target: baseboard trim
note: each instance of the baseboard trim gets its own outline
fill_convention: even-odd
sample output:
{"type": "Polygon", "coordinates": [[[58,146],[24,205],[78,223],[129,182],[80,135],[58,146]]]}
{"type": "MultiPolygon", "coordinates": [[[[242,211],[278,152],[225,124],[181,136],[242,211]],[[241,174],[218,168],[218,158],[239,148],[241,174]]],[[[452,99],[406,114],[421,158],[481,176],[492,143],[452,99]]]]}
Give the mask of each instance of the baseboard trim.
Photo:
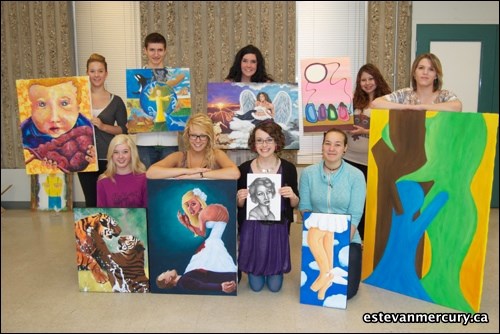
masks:
{"type": "MultiPolygon", "coordinates": [[[[31,209],[31,202],[21,201],[3,201],[2,203],[1,201],[1,206],[6,209],[14,209],[12,210],[21,209],[31,209]]],[[[73,206],[74,207],[84,208],[85,206],[85,202],[75,202],[74,201],[73,206]]]]}

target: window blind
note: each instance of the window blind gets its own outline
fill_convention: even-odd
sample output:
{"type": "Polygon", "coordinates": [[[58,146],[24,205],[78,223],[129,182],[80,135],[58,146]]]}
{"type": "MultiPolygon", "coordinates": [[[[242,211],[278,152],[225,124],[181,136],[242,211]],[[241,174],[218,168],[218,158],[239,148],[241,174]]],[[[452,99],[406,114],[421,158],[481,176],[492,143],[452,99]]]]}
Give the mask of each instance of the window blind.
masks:
{"type": "Polygon", "coordinates": [[[113,2],[103,1],[74,1],[76,52],[75,56],[77,67],[77,75],[82,76],[86,75],[86,61],[92,53],[98,53],[105,57],[108,67],[108,75],[105,86],[108,91],[119,96],[126,102],[126,69],[141,68],[141,62],[142,42],[140,36],[140,20],[139,1],[128,2],[124,1],[113,2]]]}
{"type": "MultiPolygon", "coordinates": [[[[357,71],[366,62],[366,2],[362,1],[306,1],[297,1],[297,49],[296,81],[300,83],[300,60],[307,58],[342,57],[349,57],[351,61],[351,76],[354,90],[357,71]]],[[[297,164],[312,164],[321,160],[322,133],[303,133],[300,138],[300,149],[297,156],[297,164]]]]}

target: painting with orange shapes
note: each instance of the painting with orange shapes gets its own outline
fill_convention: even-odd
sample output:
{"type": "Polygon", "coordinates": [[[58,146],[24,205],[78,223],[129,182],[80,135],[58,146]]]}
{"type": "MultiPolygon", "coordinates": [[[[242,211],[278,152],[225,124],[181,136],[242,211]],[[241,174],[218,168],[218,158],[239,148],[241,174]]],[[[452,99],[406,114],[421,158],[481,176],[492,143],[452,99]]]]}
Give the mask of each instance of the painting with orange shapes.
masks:
{"type": "Polygon", "coordinates": [[[83,172],[97,171],[97,153],[95,143],[94,129],[91,120],[91,100],[89,80],[87,76],[67,77],[16,80],[19,110],[19,116],[24,156],[27,174],[41,174],[83,172]]]}

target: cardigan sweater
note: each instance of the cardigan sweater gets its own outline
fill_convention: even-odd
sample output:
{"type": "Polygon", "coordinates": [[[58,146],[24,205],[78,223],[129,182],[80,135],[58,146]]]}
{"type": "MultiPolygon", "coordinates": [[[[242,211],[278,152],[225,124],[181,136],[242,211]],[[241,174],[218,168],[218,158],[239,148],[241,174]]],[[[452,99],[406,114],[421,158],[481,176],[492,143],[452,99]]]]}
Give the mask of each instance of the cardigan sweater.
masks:
{"type": "MultiPolygon", "coordinates": [[[[365,202],[366,190],[366,184],[363,173],[357,168],[351,165],[343,160],[340,168],[334,173],[326,173],[323,167],[324,161],[307,167],[302,171],[300,181],[300,189],[301,199],[299,205],[300,211],[309,211],[317,213],[326,213],[347,214],[351,214],[351,223],[357,227],[363,212],[365,202]]],[[[351,241],[352,242],[361,244],[361,239],[357,229],[351,241]]]]}

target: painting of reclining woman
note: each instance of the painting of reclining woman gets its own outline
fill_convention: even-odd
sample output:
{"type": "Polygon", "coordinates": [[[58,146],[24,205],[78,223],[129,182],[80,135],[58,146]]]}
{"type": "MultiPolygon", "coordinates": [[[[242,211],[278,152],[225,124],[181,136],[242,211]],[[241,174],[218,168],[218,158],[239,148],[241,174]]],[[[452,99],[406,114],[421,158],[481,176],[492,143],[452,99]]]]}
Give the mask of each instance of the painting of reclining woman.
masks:
{"type": "Polygon", "coordinates": [[[272,120],[280,125],[285,135],[285,149],[299,149],[299,126],[298,103],[298,89],[296,85],[273,83],[212,83],[208,83],[207,113],[213,121],[217,147],[221,149],[248,149],[248,139],[251,132],[258,123],[272,120]]]}
{"type": "Polygon", "coordinates": [[[236,245],[236,180],[179,180],[171,179],[169,180],[148,180],[149,206],[148,215],[149,221],[150,251],[149,255],[151,276],[150,283],[152,292],[160,293],[185,294],[236,295],[237,282],[236,245]]]}

